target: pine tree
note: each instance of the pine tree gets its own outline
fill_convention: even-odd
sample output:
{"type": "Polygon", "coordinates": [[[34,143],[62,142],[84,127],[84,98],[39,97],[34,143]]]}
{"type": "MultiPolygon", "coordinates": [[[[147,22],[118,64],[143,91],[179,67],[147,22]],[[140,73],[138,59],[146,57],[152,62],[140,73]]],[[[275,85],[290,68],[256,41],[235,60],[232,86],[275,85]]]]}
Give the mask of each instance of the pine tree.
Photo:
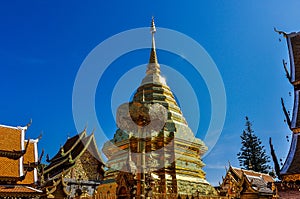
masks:
{"type": "Polygon", "coordinates": [[[261,140],[255,135],[253,130],[252,129],[252,124],[249,120],[247,116],[246,118],[246,125],[245,123],[246,128],[243,132],[241,136],[240,136],[242,141],[241,144],[242,144],[241,151],[237,154],[240,165],[243,169],[252,170],[257,172],[268,173],[271,168],[268,164],[269,161],[270,163],[269,157],[266,153],[264,146],[262,144],[261,140]]]}

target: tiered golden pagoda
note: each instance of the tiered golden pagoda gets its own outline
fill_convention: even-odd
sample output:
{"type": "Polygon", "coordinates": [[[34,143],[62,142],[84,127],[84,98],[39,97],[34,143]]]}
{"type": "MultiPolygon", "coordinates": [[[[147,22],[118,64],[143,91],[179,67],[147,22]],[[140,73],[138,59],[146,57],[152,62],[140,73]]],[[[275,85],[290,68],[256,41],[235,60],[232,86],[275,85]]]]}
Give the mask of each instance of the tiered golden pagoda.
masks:
{"type": "Polygon", "coordinates": [[[160,196],[164,198],[175,196],[211,195],[216,194],[215,189],[205,180],[205,172],[201,169],[204,165],[201,159],[207,148],[203,142],[197,138],[189,127],[177,103],[171,90],[160,73],[160,66],[157,58],[154,35],[156,31],[154,20],[152,20],[151,30],[152,36],[152,45],[149,62],[147,68],[146,75],[135,93],[132,101],[119,107],[117,115],[117,122],[118,128],[113,139],[104,145],[103,150],[108,159],[107,164],[109,168],[105,175],[103,184],[99,186],[98,191],[99,197],[107,195],[114,196],[119,196],[116,198],[141,198],[153,196],[160,196]]]}

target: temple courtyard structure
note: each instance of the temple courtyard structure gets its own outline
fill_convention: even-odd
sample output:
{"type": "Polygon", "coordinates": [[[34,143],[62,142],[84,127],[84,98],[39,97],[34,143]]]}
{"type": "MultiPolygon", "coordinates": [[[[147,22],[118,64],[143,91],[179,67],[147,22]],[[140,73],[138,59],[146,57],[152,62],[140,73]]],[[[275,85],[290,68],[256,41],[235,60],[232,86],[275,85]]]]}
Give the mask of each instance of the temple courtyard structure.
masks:
{"type": "Polygon", "coordinates": [[[277,31],[287,39],[290,61],[290,70],[284,65],[287,76],[294,89],[294,104],[292,118],[290,119],[282,99],[283,110],[292,135],[292,140],[288,156],[282,168],[279,167],[273,146],[270,141],[271,150],[277,177],[266,174],[240,168],[229,166],[219,186],[213,187],[206,179],[206,174],[203,169],[206,164],[201,160],[207,149],[205,143],[194,135],[181,110],[170,87],[162,76],[155,43],[156,28],[153,18],[150,29],[152,42],[149,58],[145,74],[131,100],[120,105],[117,111],[117,128],[112,139],[106,142],[103,146],[97,146],[95,132],[88,132],[85,128],[80,133],[68,138],[62,146],[58,147],[57,153],[52,157],[46,156],[46,162],[42,164],[43,152],[39,155],[38,144],[40,137],[36,139],[26,139],[26,133],[31,123],[23,127],[0,125],[0,198],[18,199],[37,198],[54,198],[137,199],[222,199],[226,198],[235,199],[251,199],[300,198],[300,145],[298,141],[300,130],[300,111],[299,107],[300,77],[300,33],[286,33],[277,31]],[[104,162],[99,148],[108,159],[104,162]]]}

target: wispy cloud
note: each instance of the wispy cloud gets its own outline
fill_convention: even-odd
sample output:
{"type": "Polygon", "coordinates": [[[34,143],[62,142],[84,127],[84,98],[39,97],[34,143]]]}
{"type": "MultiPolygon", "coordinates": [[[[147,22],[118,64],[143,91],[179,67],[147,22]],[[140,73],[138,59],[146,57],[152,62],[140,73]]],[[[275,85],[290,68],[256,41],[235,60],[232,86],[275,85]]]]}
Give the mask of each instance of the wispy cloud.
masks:
{"type": "Polygon", "coordinates": [[[220,169],[225,170],[225,165],[213,164],[207,164],[205,167],[205,168],[210,169],[220,169]]]}

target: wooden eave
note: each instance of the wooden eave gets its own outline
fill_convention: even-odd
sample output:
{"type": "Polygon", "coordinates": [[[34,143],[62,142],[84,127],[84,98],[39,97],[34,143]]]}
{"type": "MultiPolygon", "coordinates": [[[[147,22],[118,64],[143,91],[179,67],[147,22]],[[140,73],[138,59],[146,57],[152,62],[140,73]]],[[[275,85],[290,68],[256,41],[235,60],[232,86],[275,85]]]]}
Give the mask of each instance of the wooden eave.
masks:
{"type": "Polygon", "coordinates": [[[3,157],[7,157],[7,158],[16,160],[23,156],[26,152],[29,144],[29,141],[26,145],[24,150],[16,151],[15,150],[11,151],[4,150],[0,150],[0,156],[3,157]]]}
{"type": "Polygon", "coordinates": [[[16,160],[20,158],[24,155],[26,151],[25,150],[19,151],[12,151],[0,150],[0,155],[1,157],[5,157],[7,158],[16,160]]]}
{"type": "MultiPolygon", "coordinates": [[[[69,163],[72,163],[70,159],[71,156],[72,157],[72,152],[74,152],[78,147],[82,147],[80,146],[85,144],[83,142],[85,138],[83,139],[78,139],[83,137],[80,137],[85,135],[85,131],[83,131],[80,135],[75,144],[72,146],[72,150],[70,151],[68,151],[68,156],[65,155],[60,157],[61,158],[54,160],[56,161],[50,161],[51,163],[46,167],[44,173],[45,171],[45,175],[46,174],[55,168],[56,168],[61,165],[69,161],[69,163]]],[[[85,147],[84,146],[82,150],[84,150],[85,147]]],[[[77,156],[81,153],[77,154],[75,155],[77,156]]]]}
{"type": "Polygon", "coordinates": [[[14,182],[21,181],[25,179],[26,173],[25,174],[25,175],[18,177],[4,176],[0,176],[0,183],[1,181],[4,182],[14,182]]]}
{"type": "Polygon", "coordinates": [[[292,139],[289,152],[282,168],[281,169],[280,173],[282,176],[287,175],[300,174],[300,170],[299,166],[300,162],[300,146],[299,137],[300,135],[296,134],[291,135],[293,136],[292,139]]]}
{"type": "Polygon", "coordinates": [[[33,197],[45,195],[43,193],[37,192],[23,193],[25,192],[0,192],[0,197],[27,197],[31,198],[33,197]]]}
{"type": "Polygon", "coordinates": [[[27,168],[36,168],[39,164],[39,162],[29,162],[27,163],[23,163],[24,167],[27,168]]]}
{"type": "Polygon", "coordinates": [[[52,164],[51,166],[51,164],[45,168],[44,172],[44,176],[45,175],[51,171],[52,170],[63,164],[69,160],[69,158],[64,158],[64,159],[56,164],[52,164]],[[46,168],[49,167],[51,168],[46,168]]]}

